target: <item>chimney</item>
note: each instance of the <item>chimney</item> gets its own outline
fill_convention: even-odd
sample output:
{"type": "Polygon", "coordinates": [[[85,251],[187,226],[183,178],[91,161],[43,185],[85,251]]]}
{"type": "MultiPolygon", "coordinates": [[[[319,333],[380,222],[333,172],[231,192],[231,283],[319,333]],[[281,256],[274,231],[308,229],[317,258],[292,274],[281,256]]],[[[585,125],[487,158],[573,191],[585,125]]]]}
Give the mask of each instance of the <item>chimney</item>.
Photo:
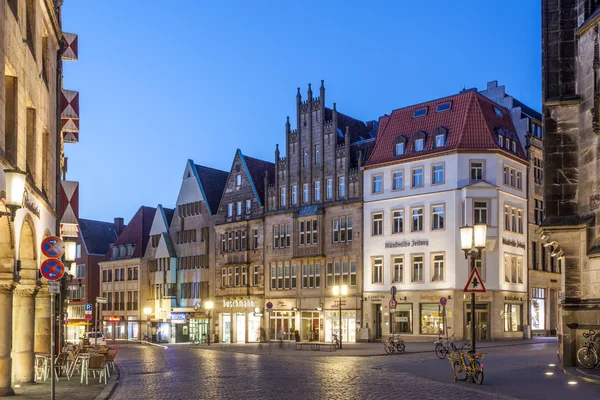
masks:
{"type": "Polygon", "coordinates": [[[121,234],[124,229],[124,219],[120,217],[116,218],[114,218],[114,228],[117,235],[118,236],[121,234]]]}

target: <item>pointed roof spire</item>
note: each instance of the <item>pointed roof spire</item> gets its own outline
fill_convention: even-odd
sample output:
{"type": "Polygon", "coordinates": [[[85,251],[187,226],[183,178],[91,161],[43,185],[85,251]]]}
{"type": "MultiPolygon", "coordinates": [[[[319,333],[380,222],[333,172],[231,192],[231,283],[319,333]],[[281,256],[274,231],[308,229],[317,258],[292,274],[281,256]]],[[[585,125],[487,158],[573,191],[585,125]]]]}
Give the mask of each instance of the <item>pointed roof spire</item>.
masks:
{"type": "Polygon", "coordinates": [[[336,104],[334,101],[333,106],[333,111],[336,111],[337,112],[336,104]]]}
{"type": "Polygon", "coordinates": [[[290,117],[288,116],[286,116],[286,125],[288,125],[289,127],[290,123],[290,117]]]}
{"type": "Polygon", "coordinates": [[[324,84],[324,80],[321,80],[321,85],[320,89],[325,89],[324,84]]]}
{"type": "Polygon", "coordinates": [[[312,99],[312,92],[311,83],[309,83],[308,86],[308,92],[309,100],[312,99]]]}

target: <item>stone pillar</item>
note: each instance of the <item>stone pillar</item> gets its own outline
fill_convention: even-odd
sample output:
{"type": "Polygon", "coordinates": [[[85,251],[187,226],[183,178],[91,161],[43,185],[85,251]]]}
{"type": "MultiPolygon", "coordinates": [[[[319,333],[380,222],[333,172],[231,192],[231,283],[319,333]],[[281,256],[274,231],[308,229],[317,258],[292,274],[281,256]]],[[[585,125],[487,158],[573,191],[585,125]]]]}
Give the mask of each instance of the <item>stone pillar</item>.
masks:
{"type": "Polygon", "coordinates": [[[0,327],[3,327],[0,330],[0,396],[12,395],[14,392],[11,386],[12,366],[11,352],[12,346],[12,325],[13,303],[12,293],[14,288],[13,282],[9,281],[0,281],[0,327]]]}
{"type": "Polygon", "coordinates": [[[17,285],[14,291],[13,304],[14,309],[13,316],[13,331],[14,335],[13,346],[13,379],[15,383],[30,383],[34,382],[34,337],[35,295],[40,286],[33,285],[17,285]]]}
{"type": "Polygon", "coordinates": [[[39,353],[50,354],[51,348],[50,342],[51,342],[50,322],[51,314],[51,300],[47,285],[43,285],[35,298],[35,323],[34,352],[39,353]]]}

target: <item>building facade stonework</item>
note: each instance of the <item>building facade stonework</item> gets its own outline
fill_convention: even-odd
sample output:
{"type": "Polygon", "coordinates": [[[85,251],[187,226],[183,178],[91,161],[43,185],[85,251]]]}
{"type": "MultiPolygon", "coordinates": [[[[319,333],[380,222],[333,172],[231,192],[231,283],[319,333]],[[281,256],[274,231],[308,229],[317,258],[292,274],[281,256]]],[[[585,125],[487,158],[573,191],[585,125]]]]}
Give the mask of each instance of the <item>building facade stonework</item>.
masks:
{"type": "Polygon", "coordinates": [[[545,218],[540,229],[545,243],[562,264],[561,287],[558,328],[559,354],[563,366],[576,366],[576,352],[584,343],[583,333],[591,329],[600,330],[600,223],[600,178],[598,173],[600,122],[600,58],[599,41],[600,7],[596,1],[578,0],[559,2],[544,0],[542,4],[542,69],[544,152],[544,188],[545,218]]]}

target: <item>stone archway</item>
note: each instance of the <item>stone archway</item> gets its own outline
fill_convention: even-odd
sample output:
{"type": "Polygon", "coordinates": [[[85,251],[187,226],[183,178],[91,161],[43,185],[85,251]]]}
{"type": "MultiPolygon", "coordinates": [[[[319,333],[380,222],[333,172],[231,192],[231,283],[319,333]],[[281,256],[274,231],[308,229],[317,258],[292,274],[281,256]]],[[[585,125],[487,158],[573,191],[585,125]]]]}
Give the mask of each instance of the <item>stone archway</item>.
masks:
{"type": "Polygon", "coordinates": [[[19,269],[16,279],[17,283],[13,297],[13,381],[17,383],[30,383],[34,381],[34,329],[35,307],[35,295],[39,289],[37,276],[37,259],[35,226],[31,217],[28,213],[24,219],[21,227],[17,257],[19,269]]]}
{"type": "MultiPolygon", "coordinates": [[[[12,328],[13,293],[14,285],[13,279],[14,273],[15,255],[13,229],[14,225],[10,221],[9,217],[4,216],[0,218],[0,328],[0,344],[0,382],[0,395],[7,395],[15,393],[11,387],[12,367],[11,351],[12,347],[12,328]]],[[[0,202],[0,211],[8,211],[4,206],[4,202],[0,202]]],[[[4,197],[0,192],[0,198],[4,197]]]]}

